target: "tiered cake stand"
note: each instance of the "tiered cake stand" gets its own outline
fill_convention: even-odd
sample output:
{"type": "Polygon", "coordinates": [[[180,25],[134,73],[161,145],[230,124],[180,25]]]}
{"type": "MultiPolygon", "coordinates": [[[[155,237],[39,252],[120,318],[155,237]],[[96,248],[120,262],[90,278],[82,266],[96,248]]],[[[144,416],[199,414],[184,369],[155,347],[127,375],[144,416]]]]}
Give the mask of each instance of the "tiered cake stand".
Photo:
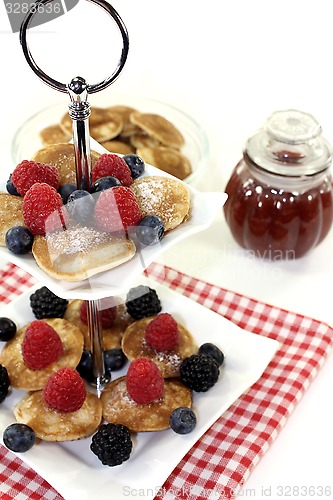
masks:
{"type": "MultiPolygon", "coordinates": [[[[100,314],[100,300],[104,297],[108,297],[126,289],[159,255],[182,239],[192,234],[207,228],[213,221],[217,211],[221,209],[227,197],[224,193],[201,193],[189,187],[191,194],[191,215],[190,220],[184,223],[163,238],[161,244],[138,251],[136,256],[131,261],[101,275],[75,284],[58,281],[48,277],[36,264],[32,256],[26,258],[18,257],[5,249],[1,249],[1,254],[10,261],[27,271],[60,297],[71,299],[85,299],[88,303],[88,323],[93,363],[94,376],[96,380],[97,391],[99,395],[108,379],[105,373],[103,355],[100,314]]],[[[104,0],[89,0],[103,9],[112,19],[116,24],[122,36],[123,46],[119,63],[113,74],[101,82],[94,85],[88,85],[84,79],[80,77],[73,78],[69,84],[63,84],[45,74],[36,64],[31,54],[27,41],[27,32],[38,9],[32,8],[25,18],[21,26],[20,37],[22,48],[28,64],[39,78],[54,89],[70,95],[69,114],[72,120],[73,130],[73,145],[75,153],[77,188],[89,190],[91,182],[91,167],[89,126],[90,106],[88,100],[88,95],[104,89],[113,83],[123,69],[127,58],[129,47],[129,40],[127,30],[118,13],[104,0]]],[[[151,166],[147,166],[148,174],[171,176],[151,166]]],[[[37,0],[35,5],[46,4],[50,0],[37,0]]],[[[96,143],[93,149],[101,151],[101,146],[96,143]]]]}

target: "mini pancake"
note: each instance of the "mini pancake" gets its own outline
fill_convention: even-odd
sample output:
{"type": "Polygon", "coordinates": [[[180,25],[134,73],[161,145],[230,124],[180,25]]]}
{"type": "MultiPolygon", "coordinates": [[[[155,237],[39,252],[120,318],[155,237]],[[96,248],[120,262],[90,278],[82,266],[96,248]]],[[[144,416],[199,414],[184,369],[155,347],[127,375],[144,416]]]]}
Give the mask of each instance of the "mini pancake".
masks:
{"type": "Polygon", "coordinates": [[[141,211],[143,217],[147,215],[155,215],[163,219],[165,231],[173,229],[179,225],[188,216],[190,208],[190,194],[186,185],[176,179],[159,176],[148,176],[142,177],[135,180],[130,187],[135,196],[141,211]]]}
{"type": "MultiPolygon", "coordinates": [[[[123,127],[123,120],[120,114],[105,108],[91,107],[91,114],[89,118],[89,131],[91,136],[98,142],[103,142],[114,138],[119,135],[123,127]]],[[[66,133],[72,133],[72,120],[67,112],[61,119],[59,124],[62,130],[66,133]]]]}
{"type": "Polygon", "coordinates": [[[97,430],[102,420],[102,406],[100,401],[97,396],[87,391],[86,398],[82,406],[79,410],[68,413],[61,413],[54,410],[47,405],[44,400],[42,390],[39,391],[27,393],[14,409],[14,414],[18,423],[29,425],[34,431],[37,437],[43,440],[55,442],[76,440],[90,436],[97,430]]]}
{"type": "MultiPolygon", "coordinates": [[[[130,138],[130,142],[132,146],[136,148],[137,151],[140,148],[152,148],[156,147],[160,145],[160,142],[155,139],[147,134],[146,134],[142,132],[141,133],[137,133],[133,134],[130,138]]],[[[150,164],[154,165],[153,163],[150,164]]]]}
{"type": "Polygon", "coordinates": [[[156,147],[139,147],[137,150],[137,154],[147,163],[176,177],[181,180],[186,179],[191,174],[192,170],[191,163],[187,157],[177,150],[163,146],[156,147]]]}
{"type": "Polygon", "coordinates": [[[62,143],[67,142],[71,139],[72,135],[71,133],[65,133],[58,124],[54,124],[47,127],[46,127],[40,131],[40,137],[44,145],[62,143]]]}
{"type": "Polygon", "coordinates": [[[109,141],[103,142],[103,147],[109,151],[110,152],[119,154],[123,155],[127,154],[131,154],[135,153],[135,150],[131,145],[119,140],[111,140],[109,141]]]}
{"type": "Polygon", "coordinates": [[[113,106],[106,108],[113,113],[119,114],[121,116],[123,124],[122,129],[119,135],[123,138],[127,138],[131,136],[131,135],[139,129],[136,126],[132,124],[130,120],[130,116],[132,113],[138,111],[134,108],[129,106],[123,105],[113,105],[113,106]]]}
{"type": "Polygon", "coordinates": [[[168,120],[164,117],[157,114],[135,112],[130,115],[131,122],[141,128],[144,132],[164,145],[178,149],[182,147],[185,143],[184,138],[180,131],[168,120]]]}
{"type": "MultiPolygon", "coordinates": [[[[121,341],[126,328],[134,321],[127,312],[125,304],[120,304],[116,306],[117,308],[117,313],[115,321],[111,328],[102,328],[103,348],[107,350],[121,347],[121,341]]],[[[80,320],[80,308],[83,301],[77,299],[69,302],[65,313],[64,318],[79,328],[83,334],[85,347],[86,349],[90,349],[90,342],[88,329],[88,325],[80,320]]]]}
{"type": "MultiPolygon", "coordinates": [[[[60,143],[58,144],[50,144],[36,151],[31,159],[34,161],[43,163],[54,166],[57,168],[60,174],[60,185],[68,183],[72,183],[76,184],[76,177],[75,156],[73,144],[67,143],[60,143]]],[[[92,168],[96,161],[101,155],[95,151],[91,151],[91,156],[92,168]]]]}
{"type": "Polygon", "coordinates": [[[131,259],[136,254],[136,248],[133,241],[123,236],[117,236],[109,233],[103,232],[91,227],[74,226],[64,230],[56,231],[49,233],[44,236],[36,235],[33,243],[32,252],[38,266],[42,269],[50,276],[56,279],[74,282],[83,280],[101,272],[111,269],[131,259]]]}
{"type": "Polygon", "coordinates": [[[59,359],[43,369],[39,370],[31,370],[24,362],[21,350],[25,332],[28,325],[18,330],[14,338],[7,342],[0,356],[0,364],[6,367],[9,375],[11,386],[21,390],[35,391],[43,388],[49,376],[56,371],[65,367],[76,368],[81,358],[83,347],[83,336],[80,330],[76,326],[61,318],[54,318],[50,319],[44,319],[43,321],[53,327],[61,338],[63,349],[63,354],[59,359]]]}
{"type": "Polygon", "coordinates": [[[102,409],[104,419],[110,423],[126,425],[132,432],[157,431],[165,430],[170,427],[169,419],[173,410],[179,407],[191,407],[192,402],[190,389],[184,386],[180,380],[171,378],[165,381],[164,396],[155,402],[145,405],[140,405],[131,399],[127,392],[126,385],[126,377],[121,377],[106,384],[101,397],[102,409]]]}
{"type": "Polygon", "coordinates": [[[151,359],[159,368],[164,378],[175,377],[179,376],[180,363],[186,358],[198,352],[198,348],[194,339],[189,331],[181,324],[177,322],[180,335],[180,341],[178,346],[172,350],[168,351],[157,351],[146,343],[145,338],[145,334],[147,326],[156,316],[152,316],[135,321],[127,328],[124,334],[122,342],[122,349],[127,358],[131,361],[136,358],[143,357],[151,359]]]}
{"type": "Polygon", "coordinates": [[[8,193],[2,192],[0,194],[0,246],[6,246],[5,236],[7,231],[12,227],[17,226],[25,226],[23,218],[22,207],[23,201],[22,197],[12,195],[8,193]]]}

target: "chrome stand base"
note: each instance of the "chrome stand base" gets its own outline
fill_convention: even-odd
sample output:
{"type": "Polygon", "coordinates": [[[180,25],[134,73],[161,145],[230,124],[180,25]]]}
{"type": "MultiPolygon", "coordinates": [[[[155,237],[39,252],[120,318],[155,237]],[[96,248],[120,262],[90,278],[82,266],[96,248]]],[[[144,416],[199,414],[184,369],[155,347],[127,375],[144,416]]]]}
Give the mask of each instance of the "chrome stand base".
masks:
{"type": "Polygon", "coordinates": [[[100,396],[107,382],[110,382],[111,376],[106,376],[105,369],[103,349],[102,327],[100,317],[100,300],[91,300],[87,302],[87,313],[88,325],[90,340],[90,349],[92,354],[93,370],[93,374],[96,382],[95,382],[98,398],[100,396]]]}

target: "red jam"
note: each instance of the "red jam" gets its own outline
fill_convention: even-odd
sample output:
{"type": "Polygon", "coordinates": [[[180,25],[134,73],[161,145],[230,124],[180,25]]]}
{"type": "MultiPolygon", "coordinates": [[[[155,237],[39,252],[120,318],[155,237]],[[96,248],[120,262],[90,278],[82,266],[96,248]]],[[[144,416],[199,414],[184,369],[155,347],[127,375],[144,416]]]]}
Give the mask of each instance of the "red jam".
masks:
{"type": "MultiPolygon", "coordinates": [[[[295,139],[296,118],[293,114],[293,137],[281,145],[281,137],[277,139],[270,134],[267,138],[267,130],[262,134],[265,139],[258,140],[258,135],[248,141],[243,158],[235,168],[225,190],[228,195],[228,199],[224,207],[224,213],[232,234],[239,245],[254,252],[257,257],[275,260],[299,258],[320,243],[329,232],[333,219],[332,179],[329,170],[331,151],[327,143],[321,144],[321,149],[316,145],[316,155],[321,152],[320,159],[310,152],[313,147],[313,130],[311,130],[311,141],[300,142],[295,139]]],[[[294,112],[298,120],[303,116],[300,112],[287,111],[283,112],[285,121],[294,112]]],[[[287,125],[283,122],[282,130],[286,133],[287,125]]],[[[307,120],[310,115],[305,115],[307,120]]]]}

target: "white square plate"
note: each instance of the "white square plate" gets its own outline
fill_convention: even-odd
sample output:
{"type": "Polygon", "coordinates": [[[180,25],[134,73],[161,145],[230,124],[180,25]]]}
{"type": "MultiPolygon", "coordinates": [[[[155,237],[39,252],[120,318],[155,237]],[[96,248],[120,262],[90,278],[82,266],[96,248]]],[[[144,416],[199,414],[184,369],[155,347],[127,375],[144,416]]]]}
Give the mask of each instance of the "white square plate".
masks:
{"type": "MultiPolygon", "coordinates": [[[[279,347],[278,342],[243,330],[223,317],[179,294],[150,280],[141,278],[136,284],[146,283],[157,291],[162,304],[163,311],[171,314],[192,333],[198,345],[208,341],[217,344],[226,356],[218,382],[207,393],[193,393],[193,407],[197,417],[197,425],[193,432],[185,436],[177,435],[171,429],[159,432],[141,433],[134,436],[134,447],[130,459],[120,466],[112,467],[103,466],[89,448],[91,439],[62,443],[41,442],[26,453],[17,455],[41,475],[67,500],[89,500],[93,498],[122,498],[126,496],[142,496],[146,499],[153,498],[177,464],[204,433],[230,406],[243,393],[258,380],[279,347]]],[[[12,318],[18,328],[34,319],[29,303],[29,297],[33,290],[42,286],[38,284],[14,301],[0,310],[0,316],[12,318]]],[[[23,391],[13,390],[1,405],[0,420],[0,438],[2,439],[4,429],[14,421],[13,408],[23,395],[23,391]]],[[[124,374],[123,370],[114,374],[115,378],[124,374]]]]}

